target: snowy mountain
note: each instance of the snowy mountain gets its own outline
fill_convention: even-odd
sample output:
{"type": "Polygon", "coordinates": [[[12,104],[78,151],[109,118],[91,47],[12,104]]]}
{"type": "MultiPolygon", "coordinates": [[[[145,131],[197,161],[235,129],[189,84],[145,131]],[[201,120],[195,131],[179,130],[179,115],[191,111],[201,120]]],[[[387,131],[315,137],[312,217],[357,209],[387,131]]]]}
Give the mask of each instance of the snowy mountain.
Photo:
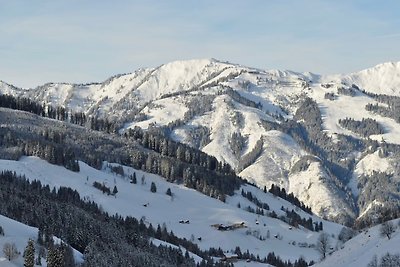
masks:
{"type": "Polygon", "coordinates": [[[347,75],[329,76],[324,79],[327,81],[331,79],[349,84],[355,84],[369,92],[377,94],[382,94],[398,96],[400,95],[399,89],[400,83],[400,62],[387,62],[365,70],[347,75]]]}
{"type": "MultiPolygon", "coordinates": [[[[398,184],[400,180],[400,126],[399,63],[385,63],[363,71],[346,75],[322,75],[275,70],[261,70],[211,59],[172,62],[153,69],[141,69],[129,74],[116,75],[102,83],[80,84],[52,83],[26,90],[0,81],[0,171],[9,170],[31,181],[37,180],[44,186],[57,189],[68,187],[76,191],[86,203],[95,203],[108,214],[135,218],[154,231],[158,225],[199,248],[198,254],[183,241],[166,241],[166,236],[151,237],[152,244],[171,246],[183,255],[187,251],[198,265],[206,256],[213,255],[217,261],[244,253],[234,266],[267,266],[254,260],[271,257],[272,252],[284,261],[294,262],[300,259],[319,263],[315,266],[366,266],[376,253],[378,261],[388,252],[396,256],[393,248],[398,247],[397,229],[390,239],[380,236],[380,225],[369,227],[399,216],[400,205],[398,184]],[[326,259],[320,262],[321,254],[317,247],[322,232],[328,234],[329,242],[326,259]],[[112,195],[101,191],[114,187],[116,191],[112,195]],[[7,99],[7,94],[30,100],[7,99]],[[359,233],[346,228],[344,224],[363,231],[359,233]],[[256,185],[251,185],[239,179],[237,175],[256,185]],[[252,263],[247,262],[248,254],[253,254],[252,263]],[[309,206],[314,214],[307,211],[309,206]]],[[[38,229],[14,223],[0,215],[0,224],[7,235],[0,237],[0,246],[13,239],[21,252],[29,238],[35,238],[38,229]]],[[[21,258],[8,262],[9,266],[22,266],[21,258]]],[[[0,256],[0,265],[7,263],[0,256]]]]}
{"type": "MultiPolygon", "coordinates": [[[[16,88],[2,83],[1,92],[25,97],[55,106],[62,106],[70,110],[83,112],[88,116],[105,117],[117,123],[123,132],[136,126],[144,128],[163,126],[169,128],[169,135],[175,140],[188,144],[214,156],[219,160],[228,163],[243,177],[261,187],[276,184],[292,192],[321,216],[343,222],[356,219],[371,202],[358,206],[356,189],[358,176],[365,174],[356,170],[357,163],[369,154],[376,152],[382,140],[395,145],[400,144],[400,128],[394,116],[365,109],[368,104],[382,106],[388,105],[370,93],[380,95],[384,94],[395,97],[399,94],[400,63],[386,63],[354,74],[321,76],[317,74],[275,70],[261,70],[211,59],[172,62],[152,69],[141,69],[129,74],[116,75],[101,83],[79,84],[50,83],[28,90],[16,88]],[[272,129],[269,124],[281,126],[287,121],[301,122],[305,120],[294,116],[306,98],[312,99],[318,107],[322,121],[321,128],[332,145],[347,146],[344,150],[335,152],[335,159],[325,151],[319,165],[313,164],[308,168],[299,172],[291,169],[307,155],[322,156],[299,138],[294,136],[286,126],[286,131],[280,127],[272,129]],[[382,133],[363,135],[340,124],[339,119],[351,118],[357,121],[371,117],[382,129],[382,133]],[[343,140],[348,136],[364,142],[360,147],[354,140],[343,140]],[[379,141],[373,144],[375,151],[367,150],[371,145],[369,139],[379,141]],[[314,177],[307,182],[303,177],[314,177]],[[309,193],[315,191],[323,194],[309,193]],[[338,167],[345,170],[337,171],[338,167]]],[[[323,149],[331,151],[332,147],[323,149]]]]}

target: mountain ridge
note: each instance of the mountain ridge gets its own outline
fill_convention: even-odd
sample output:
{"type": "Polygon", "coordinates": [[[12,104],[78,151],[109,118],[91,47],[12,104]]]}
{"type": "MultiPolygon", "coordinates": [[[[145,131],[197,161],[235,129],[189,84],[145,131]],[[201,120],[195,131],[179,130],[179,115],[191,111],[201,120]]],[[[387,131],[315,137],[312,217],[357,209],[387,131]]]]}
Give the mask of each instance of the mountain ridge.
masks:
{"type": "Polygon", "coordinates": [[[139,71],[155,69],[170,64],[184,62],[196,62],[207,61],[211,63],[217,63],[255,70],[256,71],[281,72],[287,72],[308,77],[316,77],[314,78],[323,77],[353,76],[360,73],[369,72],[379,69],[395,68],[397,72],[400,68],[400,61],[388,61],[376,64],[376,65],[362,69],[361,70],[348,73],[341,73],[321,74],[313,72],[308,71],[302,72],[298,72],[294,70],[284,69],[277,69],[273,68],[269,69],[260,68],[258,67],[256,68],[238,63],[233,63],[229,61],[217,59],[212,57],[210,58],[203,58],[183,60],[177,60],[162,64],[156,67],[139,68],[130,72],[120,73],[112,75],[102,81],[75,82],[58,81],[49,82],[32,87],[23,87],[15,86],[0,78],[0,84],[5,84],[19,89],[26,90],[30,90],[49,84],[81,85],[103,84],[112,79],[126,75],[129,75],[139,71]]]}
{"type": "Polygon", "coordinates": [[[136,126],[146,129],[157,127],[168,129],[170,137],[194,147],[214,156],[220,161],[228,163],[245,178],[261,187],[274,183],[294,192],[303,201],[314,206],[314,213],[333,219],[347,215],[353,220],[365,210],[361,207],[359,212],[354,208],[359,196],[355,194],[352,201],[348,196],[353,188],[366,173],[355,172],[355,165],[370,153],[366,148],[356,148],[355,140],[368,144],[374,141],[373,146],[384,150],[379,142],[383,139],[389,143],[400,145],[400,129],[394,119],[365,110],[367,104],[380,104],[379,100],[366,94],[374,87],[375,93],[386,94],[396,97],[399,93],[396,86],[400,84],[400,63],[385,63],[353,74],[326,76],[309,73],[251,68],[214,59],[195,60],[170,62],[154,68],[140,69],[132,73],[115,75],[101,83],[76,84],[60,83],[50,83],[28,90],[20,89],[7,84],[0,85],[1,92],[30,98],[40,103],[64,107],[75,112],[83,112],[88,117],[107,118],[120,124],[120,133],[136,126]],[[310,150],[310,144],[304,143],[302,128],[306,122],[312,127],[306,131],[320,131],[313,139],[322,139],[334,146],[338,141],[346,146],[346,150],[334,152],[338,159],[320,158],[332,148],[327,148],[318,155],[314,154],[325,144],[311,144],[318,147],[310,150]],[[372,141],[339,124],[339,120],[347,117],[361,121],[365,118],[370,118],[386,129],[383,133],[367,135],[372,141]],[[295,190],[299,177],[316,176],[317,181],[309,181],[304,190],[318,184],[315,190],[330,192],[336,197],[328,196],[326,207],[318,206],[318,197],[295,190]],[[308,97],[315,102],[310,110],[319,110],[315,122],[307,122],[312,116],[304,113],[300,119],[295,115],[308,97]],[[309,155],[319,156],[322,164],[319,168],[310,167],[303,159],[309,155]],[[337,200],[347,204],[328,212],[324,208],[336,206],[337,200]],[[300,134],[293,131],[287,122],[298,123],[300,134]],[[274,136],[273,129],[287,136],[274,136]],[[302,165],[301,170],[293,173],[293,168],[302,165]],[[320,124],[318,128],[313,128],[315,123],[320,124]],[[354,113],[354,108],[361,112],[354,113]]]}

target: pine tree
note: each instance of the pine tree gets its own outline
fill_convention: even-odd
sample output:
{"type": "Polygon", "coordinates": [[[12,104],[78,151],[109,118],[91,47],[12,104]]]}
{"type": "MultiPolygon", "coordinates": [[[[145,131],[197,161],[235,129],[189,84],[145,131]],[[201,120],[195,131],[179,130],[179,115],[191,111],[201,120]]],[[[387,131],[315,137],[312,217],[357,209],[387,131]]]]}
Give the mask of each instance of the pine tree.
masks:
{"type": "Polygon", "coordinates": [[[166,193],[168,196],[172,196],[172,193],[170,188],[168,188],[166,192],[166,193]]]}
{"type": "Polygon", "coordinates": [[[24,256],[24,267],[33,267],[34,265],[35,256],[35,252],[34,241],[31,239],[29,239],[28,243],[24,251],[23,258],[24,256]]]}
{"type": "Polygon", "coordinates": [[[153,181],[151,184],[151,189],[150,187],[151,192],[156,193],[157,189],[155,184],[153,181]]]}
{"type": "Polygon", "coordinates": [[[47,258],[46,257],[47,266],[50,267],[59,267],[63,266],[64,259],[64,255],[63,250],[58,248],[59,247],[50,247],[48,251],[47,258]]]}
{"type": "Polygon", "coordinates": [[[116,184],[113,189],[112,194],[115,195],[118,193],[118,188],[117,190],[116,184]]]}
{"type": "Polygon", "coordinates": [[[137,180],[136,173],[132,173],[134,174],[131,176],[131,183],[136,184],[137,182],[137,180]]]}

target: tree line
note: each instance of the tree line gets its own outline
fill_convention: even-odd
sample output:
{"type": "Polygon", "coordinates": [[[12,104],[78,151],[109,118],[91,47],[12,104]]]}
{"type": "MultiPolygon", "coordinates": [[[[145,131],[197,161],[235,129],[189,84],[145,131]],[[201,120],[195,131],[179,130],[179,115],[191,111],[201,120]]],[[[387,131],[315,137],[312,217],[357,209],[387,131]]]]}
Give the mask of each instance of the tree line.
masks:
{"type": "Polygon", "coordinates": [[[43,117],[49,118],[74,124],[82,126],[86,126],[90,129],[100,131],[104,131],[108,133],[116,133],[120,124],[111,121],[106,118],[104,119],[93,116],[89,118],[82,112],[76,112],[70,111],[64,107],[60,106],[55,107],[50,105],[45,104],[41,104],[28,98],[20,97],[15,97],[11,95],[0,95],[0,107],[24,111],[43,117]]]}

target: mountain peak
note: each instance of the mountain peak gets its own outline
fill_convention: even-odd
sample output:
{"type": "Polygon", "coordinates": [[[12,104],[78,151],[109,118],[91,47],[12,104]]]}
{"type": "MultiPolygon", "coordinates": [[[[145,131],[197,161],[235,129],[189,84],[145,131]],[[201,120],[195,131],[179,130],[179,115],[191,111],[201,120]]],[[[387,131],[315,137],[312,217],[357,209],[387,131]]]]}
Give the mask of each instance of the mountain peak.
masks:
{"type": "Polygon", "coordinates": [[[391,62],[381,63],[375,66],[356,72],[345,75],[329,75],[324,77],[326,81],[334,80],[348,84],[355,84],[362,89],[368,92],[378,94],[382,94],[400,96],[400,62],[396,62],[391,62]]]}

